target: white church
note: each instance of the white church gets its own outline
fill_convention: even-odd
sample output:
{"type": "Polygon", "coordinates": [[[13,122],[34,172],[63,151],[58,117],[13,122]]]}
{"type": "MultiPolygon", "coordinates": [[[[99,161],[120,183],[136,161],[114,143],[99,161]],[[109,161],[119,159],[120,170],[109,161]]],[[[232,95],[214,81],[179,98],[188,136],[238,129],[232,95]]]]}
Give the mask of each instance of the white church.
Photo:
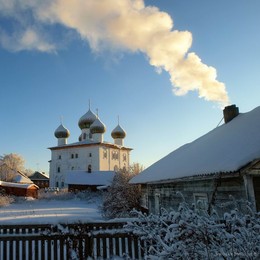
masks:
{"type": "Polygon", "coordinates": [[[78,190],[84,189],[87,187],[95,187],[109,185],[113,178],[115,172],[121,169],[124,170],[128,170],[130,162],[130,153],[132,149],[124,146],[124,138],[127,136],[125,130],[118,124],[111,133],[111,135],[115,142],[112,143],[104,141],[104,134],[106,131],[106,127],[97,115],[92,112],[90,108],[78,121],[78,125],[81,130],[78,142],[68,144],[68,139],[70,135],[69,131],[62,123],[56,130],[54,134],[57,139],[57,146],[48,148],[51,150],[51,156],[49,173],[50,179],[50,187],[69,188],[72,186],[78,190]]]}

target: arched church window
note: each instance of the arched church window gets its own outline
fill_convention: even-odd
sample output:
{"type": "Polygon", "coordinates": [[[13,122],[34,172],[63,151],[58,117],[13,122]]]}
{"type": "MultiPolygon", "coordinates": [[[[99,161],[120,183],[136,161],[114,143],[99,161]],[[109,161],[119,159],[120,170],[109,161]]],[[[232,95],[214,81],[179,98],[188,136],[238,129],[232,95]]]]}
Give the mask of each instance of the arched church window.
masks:
{"type": "Polygon", "coordinates": [[[106,148],[103,152],[103,159],[107,159],[107,151],[106,148]]]}

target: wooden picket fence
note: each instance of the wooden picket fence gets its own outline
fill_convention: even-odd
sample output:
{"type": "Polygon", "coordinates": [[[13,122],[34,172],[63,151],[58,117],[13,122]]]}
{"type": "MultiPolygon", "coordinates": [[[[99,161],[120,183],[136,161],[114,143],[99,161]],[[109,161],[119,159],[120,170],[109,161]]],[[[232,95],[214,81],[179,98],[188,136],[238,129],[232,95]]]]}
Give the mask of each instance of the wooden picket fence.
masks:
{"type": "Polygon", "coordinates": [[[141,240],[137,237],[128,232],[124,228],[125,223],[112,223],[107,223],[66,224],[50,225],[0,225],[0,259],[7,260],[52,260],[87,259],[112,259],[114,255],[127,259],[143,259],[144,253],[144,246],[141,240]]]}

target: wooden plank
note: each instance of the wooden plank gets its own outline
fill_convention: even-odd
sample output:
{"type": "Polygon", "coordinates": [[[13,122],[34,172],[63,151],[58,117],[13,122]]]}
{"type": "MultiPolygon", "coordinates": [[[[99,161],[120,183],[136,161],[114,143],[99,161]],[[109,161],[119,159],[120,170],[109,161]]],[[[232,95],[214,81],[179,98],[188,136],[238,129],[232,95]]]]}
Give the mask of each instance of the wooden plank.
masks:
{"type": "Polygon", "coordinates": [[[37,239],[33,240],[35,241],[34,248],[35,260],[37,260],[39,257],[39,240],[37,239]]]}
{"type": "Polygon", "coordinates": [[[40,246],[40,259],[43,259],[41,260],[45,259],[45,239],[43,238],[41,239],[40,240],[40,244],[39,242],[40,246]]]}
{"type": "Polygon", "coordinates": [[[120,240],[119,242],[119,237],[115,237],[115,241],[116,255],[120,256],[120,250],[119,246],[120,240]]]}
{"type": "Polygon", "coordinates": [[[58,249],[60,249],[59,253],[60,255],[60,259],[64,259],[64,237],[61,237],[59,241],[60,241],[60,248],[58,249]]]}
{"type": "Polygon", "coordinates": [[[100,247],[101,249],[100,237],[97,237],[96,240],[96,251],[97,257],[100,257],[101,256],[101,252],[99,251],[101,251],[100,247]]]}
{"type": "Polygon", "coordinates": [[[34,251],[33,248],[33,242],[34,240],[30,238],[28,238],[27,242],[28,240],[28,259],[31,260],[33,259],[33,255],[34,251]]]}
{"type": "Polygon", "coordinates": [[[52,251],[52,244],[53,240],[50,238],[49,237],[46,241],[45,239],[46,243],[46,247],[47,255],[47,259],[51,259],[52,251]]]}
{"type": "Polygon", "coordinates": [[[58,248],[59,239],[57,236],[55,239],[54,237],[53,244],[53,250],[54,252],[53,253],[54,259],[58,259],[58,257],[59,253],[58,255],[59,246],[58,248]]]}

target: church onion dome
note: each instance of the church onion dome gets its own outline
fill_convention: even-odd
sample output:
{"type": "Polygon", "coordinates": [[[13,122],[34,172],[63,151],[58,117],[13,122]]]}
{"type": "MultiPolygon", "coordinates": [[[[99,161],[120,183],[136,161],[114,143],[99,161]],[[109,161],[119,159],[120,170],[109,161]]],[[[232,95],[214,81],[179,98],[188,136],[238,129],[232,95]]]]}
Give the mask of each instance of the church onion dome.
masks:
{"type": "Polygon", "coordinates": [[[79,120],[78,125],[80,128],[81,129],[90,128],[90,125],[96,120],[96,116],[89,108],[88,112],[83,115],[79,120]]]}
{"type": "Polygon", "coordinates": [[[97,133],[101,134],[105,133],[106,129],[106,125],[105,127],[104,123],[102,123],[100,119],[97,117],[95,121],[91,124],[90,129],[91,134],[95,134],[97,133]]]}
{"type": "Polygon", "coordinates": [[[54,134],[56,138],[68,138],[70,135],[70,133],[68,129],[61,124],[61,125],[56,129],[54,134]]]}
{"type": "Polygon", "coordinates": [[[126,133],[124,129],[118,124],[111,133],[112,138],[115,139],[122,139],[126,137],[126,133]]]}

